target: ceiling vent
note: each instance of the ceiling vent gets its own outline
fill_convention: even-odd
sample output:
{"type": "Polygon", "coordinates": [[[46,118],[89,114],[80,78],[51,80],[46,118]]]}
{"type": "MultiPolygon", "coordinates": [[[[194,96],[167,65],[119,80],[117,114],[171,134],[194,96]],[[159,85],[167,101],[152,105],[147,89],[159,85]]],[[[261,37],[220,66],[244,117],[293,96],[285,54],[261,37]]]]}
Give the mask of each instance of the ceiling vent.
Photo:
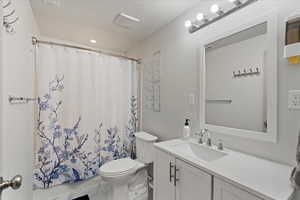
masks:
{"type": "Polygon", "coordinates": [[[141,20],[135,17],[128,15],[124,13],[120,13],[115,17],[114,22],[115,24],[123,28],[129,29],[135,27],[137,24],[141,22],[141,20]]]}

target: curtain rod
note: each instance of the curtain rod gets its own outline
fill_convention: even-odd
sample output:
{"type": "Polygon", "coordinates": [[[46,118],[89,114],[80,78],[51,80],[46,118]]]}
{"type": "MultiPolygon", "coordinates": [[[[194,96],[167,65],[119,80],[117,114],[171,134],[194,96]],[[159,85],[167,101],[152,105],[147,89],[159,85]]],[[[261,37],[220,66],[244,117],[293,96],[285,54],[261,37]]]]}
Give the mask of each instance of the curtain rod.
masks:
{"type": "Polygon", "coordinates": [[[140,59],[137,59],[121,55],[112,53],[106,52],[99,50],[92,49],[90,48],[86,48],[78,46],[66,44],[53,42],[40,40],[35,37],[32,37],[32,44],[35,45],[39,43],[42,44],[47,44],[52,45],[65,47],[78,49],[83,50],[94,52],[110,56],[122,58],[134,61],[138,63],[140,63],[140,59]]]}

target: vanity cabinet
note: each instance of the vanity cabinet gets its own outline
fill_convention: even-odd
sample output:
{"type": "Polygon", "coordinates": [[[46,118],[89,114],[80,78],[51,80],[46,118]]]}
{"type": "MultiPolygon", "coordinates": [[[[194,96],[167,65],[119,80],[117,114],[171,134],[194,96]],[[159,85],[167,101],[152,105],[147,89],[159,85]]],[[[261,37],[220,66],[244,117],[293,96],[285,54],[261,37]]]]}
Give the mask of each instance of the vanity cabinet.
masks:
{"type": "Polygon", "coordinates": [[[201,200],[212,200],[212,176],[195,167],[192,166],[164,152],[156,150],[156,158],[154,164],[154,200],[201,200]]]}
{"type": "Polygon", "coordinates": [[[232,185],[228,183],[217,178],[215,178],[214,181],[214,191],[213,200],[263,200],[251,194],[232,185]]]}
{"type": "Polygon", "coordinates": [[[172,155],[158,149],[155,150],[154,173],[154,200],[263,200],[239,188],[203,171],[197,168],[192,165],[181,160],[172,155]]]}

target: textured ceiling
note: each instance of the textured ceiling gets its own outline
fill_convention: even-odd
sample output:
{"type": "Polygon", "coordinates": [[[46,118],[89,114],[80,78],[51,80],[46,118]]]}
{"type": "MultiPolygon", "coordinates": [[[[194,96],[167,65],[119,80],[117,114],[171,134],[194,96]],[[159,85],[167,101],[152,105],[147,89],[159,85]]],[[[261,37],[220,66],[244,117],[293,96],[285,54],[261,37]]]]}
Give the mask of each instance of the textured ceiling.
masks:
{"type": "Polygon", "coordinates": [[[153,33],[164,25],[168,23],[188,9],[192,7],[202,0],[31,0],[33,10],[42,35],[53,38],[71,41],[104,49],[115,51],[124,52],[153,33]],[[123,28],[113,23],[114,18],[121,12],[122,12],[141,19],[140,23],[128,29],[123,28]],[[97,44],[93,45],[89,43],[89,39],[97,39],[97,44]],[[58,5],[48,4],[44,4],[45,1],[58,3],[58,5]]]}

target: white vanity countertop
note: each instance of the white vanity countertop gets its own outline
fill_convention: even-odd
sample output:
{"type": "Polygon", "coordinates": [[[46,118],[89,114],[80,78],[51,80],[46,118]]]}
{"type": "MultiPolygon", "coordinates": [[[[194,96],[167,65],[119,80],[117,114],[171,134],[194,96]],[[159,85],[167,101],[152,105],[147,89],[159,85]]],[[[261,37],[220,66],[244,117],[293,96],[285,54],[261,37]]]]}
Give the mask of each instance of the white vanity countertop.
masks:
{"type": "Polygon", "coordinates": [[[185,161],[196,167],[237,186],[261,198],[268,200],[289,200],[293,197],[294,189],[291,187],[289,179],[292,167],[252,156],[227,149],[223,151],[229,154],[215,161],[208,162],[189,156],[178,151],[173,146],[187,142],[186,141],[179,139],[156,143],[155,146],[160,149],[175,156],[175,157],[185,161]]]}

